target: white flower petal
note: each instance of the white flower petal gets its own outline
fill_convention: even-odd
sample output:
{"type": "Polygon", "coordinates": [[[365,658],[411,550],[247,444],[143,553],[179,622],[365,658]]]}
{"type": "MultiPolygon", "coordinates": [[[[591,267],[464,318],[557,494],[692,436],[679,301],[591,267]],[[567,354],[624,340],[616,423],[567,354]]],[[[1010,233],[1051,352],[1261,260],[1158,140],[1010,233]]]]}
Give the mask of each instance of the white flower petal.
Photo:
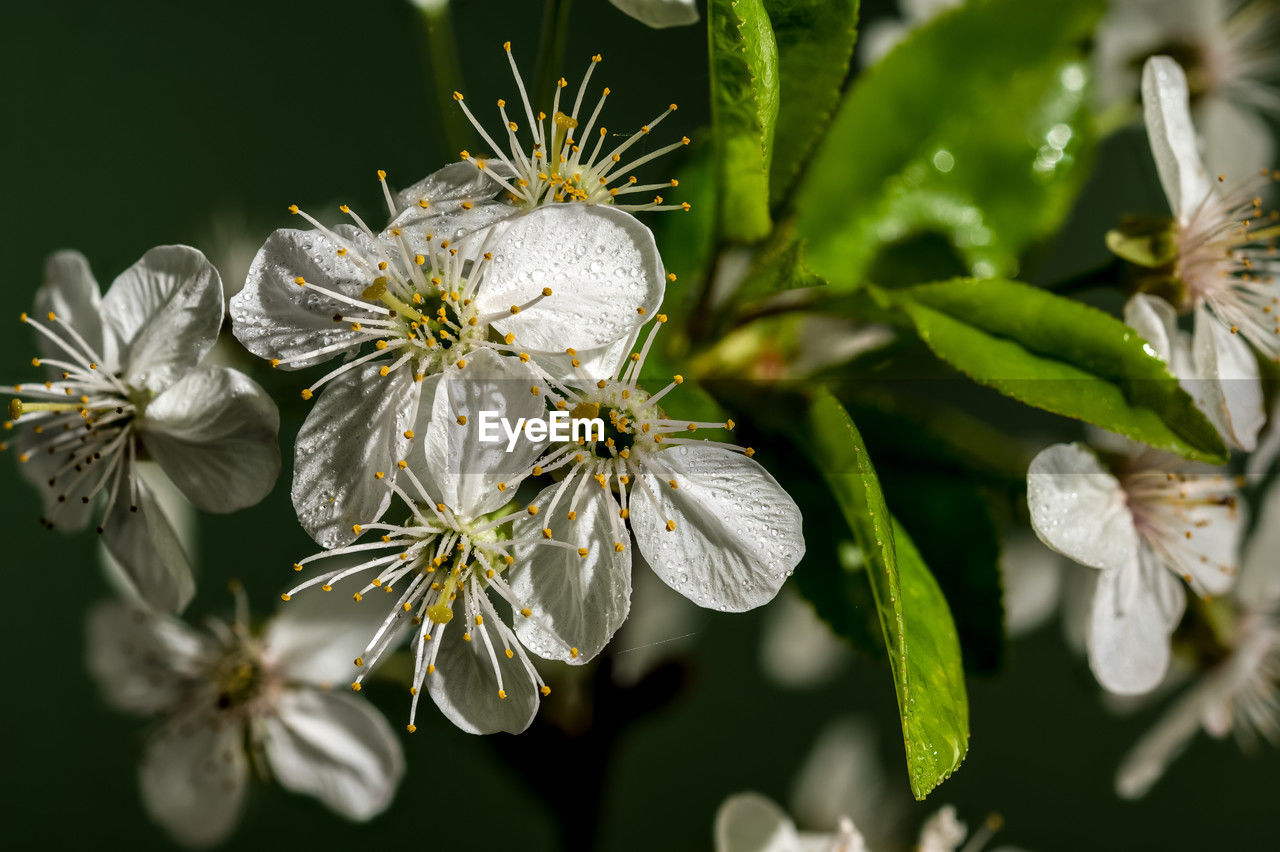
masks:
{"type": "Polygon", "coordinates": [[[1048,549],[1033,536],[1021,534],[1006,542],[1002,549],[1001,562],[1007,630],[1011,636],[1020,636],[1030,632],[1046,622],[1054,614],[1062,595],[1064,561],[1057,553],[1048,549]]]}
{"type": "MultiPolygon", "coordinates": [[[[478,161],[468,159],[446,165],[409,187],[395,194],[394,199],[397,207],[401,212],[414,210],[431,211],[444,207],[446,202],[460,203],[465,202],[475,203],[492,200],[503,191],[501,184],[477,167],[478,161]]],[[[504,178],[510,176],[510,171],[499,161],[486,161],[485,168],[504,178]]],[[[447,239],[448,235],[440,234],[447,239]]]]}
{"type": "Polygon", "coordinates": [[[287,690],[280,698],[276,714],[263,722],[264,747],[272,772],[283,788],[316,797],[332,810],[349,820],[366,821],[387,809],[404,772],[404,759],[400,744],[385,718],[367,701],[347,693],[332,693],[310,689],[287,690]]]}
{"type": "Polygon", "coordinates": [[[1244,551],[1236,598],[1254,611],[1274,611],[1280,603],[1280,480],[1274,480],[1262,498],[1258,518],[1254,526],[1253,533],[1244,551]]]}
{"type": "Polygon", "coordinates": [[[631,17],[652,28],[664,28],[694,24],[700,20],[695,0],[609,0],[614,6],[631,17]]]}
{"type": "Polygon", "coordinates": [[[189,847],[206,847],[215,845],[226,839],[236,827],[243,809],[247,784],[248,766],[242,743],[243,725],[211,715],[194,715],[171,723],[148,742],[140,770],[142,800],[149,816],[179,842],[189,847]]]}
{"type": "Polygon", "coordinates": [[[514,658],[508,659],[493,628],[489,628],[495,658],[502,674],[502,686],[507,698],[500,698],[498,685],[488,647],[479,633],[470,633],[470,641],[464,640],[464,633],[475,628],[467,624],[460,607],[453,620],[435,640],[442,643],[437,657],[435,672],[427,676],[429,694],[443,714],[463,731],[475,734],[503,732],[518,734],[528,728],[536,714],[540,701],[536,685],[522,662],[523,651],[516,647],[514,658]]]}
{"type": "Polygon", "coordinates": [[[1266,475],[1276,464],[1277,459],[1280,455],[1280,400],[1276,400],[1268,419],[1269,424],[1265,432],[1260,438],[1255,450],[1251,453],[1246,461],[1246,475],[1250,477],[1260,477],[1266,475]]]}
{"type": "Polygon", "coordinates": [[[1166,55],[1148,58],[1143,70],[1142,95],[1145,121],[1149,140],[1162,184],[1173,214],[1180,222],[1185,223],[1196,208],[1212,190],[1210,177],[1199,155],[1197,138],[1190,114],[1187,80],[1182,68],[1166,55]]]}
{"type": "MultiPolygon", "coordinates": [[[[356,309],[350,305],[325,296],[312,287],[297,285],[297,278],[348,297],[358,298],[379,274],[361,263],[351,251],[338,255],[341,246],[321,231],[280,229],[270,236],[255,256],[243,288],[229,303],[235,337],[251,352],[263,358],[286,360],[281,369],[301,369],[336,357],[348,350],[339,350],[304,358],[299,357],[329,346],[347,343],[354,349],[364,337],[350,328],[350,323],[333,320],[334,315],[345,315],[356,309]]],[[[366,253],[373,251],[364,235],[351,226],[339,226],[331,230],[366,253]]]]}
{"type": "Polygon", "coordinates": [[[1105,469],[1094,454],[1078,444],[1058,444],[1045,449],[1034,458],[1028,469],[1028,500],[1033,528],[1046,545],[1080,563],[1099,569],[1122,568],[1137,562],[1138,535],[1119,481],[1105,469]]]}
{"type": "Polygon", "coordinates": [[[406,459],[411,441],[405,435],[415,421],[420,394],[433,395],[438,374],[416,384],[411,368],[402,368],[382,378],[377,365],[368,365],[348,371],[324,387],[297,436],[292,499],[300,523],[321,546],[330,548],[350,543],[356,536],[352,525],[375,521],[391,502],[389,479],[395,476],[398,461],[406,459]],[[385,474],[383,480],[374,477],[379,471],[385,474]]]}
{"type": "Polygon", "coordinates": [[[589,482],[585,500],[578,501],[576,521],[568,521],[562,500],[554,513],[546,511],[558,485],[549,486],[531,503],[541,511],[535,516],[526,515],[517,524],[515,537],[538,536],[543,528],[551,529],[554,539],[589,549],[585,559],[574,550],[533,544],[519,549],[507,579],[518,600],[532,611],[532,618],[515,615],[516,634],[527,648],[542,657],[579,665],[593,659],[606,645],[628,616],[631,592],[631,542],[623,522],[618,516],[619,506],[611,494],[589,482]],[[553,631],[559,642],[547,636],[544,627],[553,631]],[[578,650],[576,658],[565,648],[565,644],[578,650]],[[624,544],[624,551],[616,551],[615,542],[624,544]]]}
{"type": "MultiPolygon", "coordinates": [[[[1168,569],[1187,579],[1197,592],[1218,595],[1226,592],[1234,585],[1243,533],[1246,527],[1246,516],[1238,501],[1221,503],[1212,498],[1207,500],[1188,500],[1175,516],[1163,519],[1166,531],[1159,541],[1163,544],[1159,549],[1168,569]]],[[[1207,478],[1218,481],[1217,493],[1227,491],[1226,479],[1219,473],[1184,473],[1189,484],[1207,478]]]]}
{"type": "Polygon", "coordinates": [[[1211,175],[1223,174],[1236,179],[1248,174],[1250,168],[1275,162],[1275,146],[1270,128],[1255,108],[1234,102],[1224,97],[1211,95],[1204,98],[1196,107],[1196,124],[1203,130],[1207,164],[1211,175]]]}
{"type": "Polygon", "coordinates": [[[1196,309],[1193,348],[1196,373],[1194,378],[1195,386],[1189,389],[1199,406],[1228,443],[1247,452],[1256,446],[1258,435],[1266,421],[1261,383],[1257,361],[1252,350],[1240,334],[1234,334],[1202,305],[1196,309]]]}
{"type": "Polygon", "coordinates": [[[798,852],[799,838],[794,823],[775,803],[758,793],[746,792],[732,795],[720,806],[715,819],[715,852],[798,852]]]}
{"type": "Polygon", "coordinates": [[[256,504],[271,490],[281,467],[278,439],[279,415],[275,404],[261,387],[239,371],[224,367],[203,367],[192,370],[151,401],[140,424],[144,445],[152,457],[192,503],[204,511],[226,513],[256,504]]]}
{"type": "Polygon", "coordinates": [[[952,852],[963,844],[968,832],[966,826],[958,821],[955,808],[949,805],[943,807],[926,821],[921,829],[918,846],[918,852],[952,852]]]}
{"type": "Polygon", "coordinates": [[[790,800],[792,813],[801,824],[819,826],[837,825],[842,818],[849,818],[862,828],[872,840],[891,836],[903,815],[902,800],[887,789],[888,776],[878,756],[879,737],[873,726],[862,717],[848,716],[825,726],[811,748],[794,781],[790,800]]]}
{"type": "Polygon", "coordinates": [[[891,52],[909,33],[909,28],[900,20],[889,18],[880,18],[866,23],[861,29],[858,40],[858,48],[860,63],[865,68],[876,64],[891,52]]]}
{"type": "Polygon", "coordinates": [[[113,601],[97,605],[90,611],[86,632],[86,658],[88,668],[108,704],[121,711],[144,715],[151,715],[174,707],[181,697],[185,679],[194,676],[199,670],[198,660],[207,650],[206,638],[177,619],[152,613],[121,602],[113,601]]]}
{"type": "Polygon", "coordinates": [[[543,397],[529,392],[538,381],[531,369],[517,358],[505,357],[487,349],[471,353],[463,370],[449,369],[435,387],[435,393],[420,404],[415,434],[422,436],[421,448],[412,450],[409,460],[419,478],[440,499],[465,518],[474,518],[507,504],[545,445],[519,437],[511,451],[507,453],[508,437],[501,424],[503,418],[514,428],[521,419],[544,418],[549,415],[543,397]],[[481,441],[482,415],[486,411],[499,420],[493,430],[499,438],[493,442],[481,441]]]}
{"type": "MultiPolygon", "coordinates": [[[[328,592],[312,587],[279,607],[277,613],[268,623],[263,636],[264,653],[272,664],[287,675],[290,680],[325,686],[350,684],[356,672],[355,658],[361,655],[368,642],[399,601],[392,595],[369,596],[357,603],[351,594],[338,590],[328,592]]],[[[323,559],[323,570],[338,570],[360,564],[360,554],[323,559]]]]}
{"type": "Polygon", "coordinates": [[[799,508],[761,465],[732,450],[708,444],[681,446],[658,453],[661,469],[650,459],[647,471],[639,474],[631,489],[630,520],[637,544],[652,568],[668,585],[701,606],[741,612],[770,601],[805,553],[799,508]],[[673,479],[679,484],[675,489],[668,484],[673,479]]]}
{"type": "Polygon", "coordinates": [[[1104,570],[1099,577],[1089,626],[1088,643],[1090,665],[1100,684],[1110,692],[1125,695],[1139,695],[1150,691],[1159,685],[1168,668],[1170,657],[1170,637],[1185,604],[1185,594],[1179,581],[1168,572],[1149,551],[1144,548],[1140,560],[1130,566],[1104,570]]]}
{"type": "Polygon", "coordinates": [[[1124,321],[1149,343],[1155,355],[1166,363],[1170,372],[1179,379],[1190,377],[1193,367],[1190,336],[1177,328],[1177,313],[1173,306],[1161,298],[1147,294],[1135,294],[1126,304],[1124,310],[1124,321]]]}
{"type": "Polygon", "coordinates": [[[500,313],[528,302],[550,287],[553,294],[532,307],[492,323],[501,334],[514,333],[516,344],[527,351],[562,353],[568,348],[587,351],[628,338],[643,319],[658,309],[665,291],[665,273],[651,232],[632,215],[608,206],[556,203],[515,219],[505,227],[475,298],[482,313],[500,313]]]}
{"type": "Polygon", "coordinates": [[[1218,678],[1210,676],[1194,686],[1173,705],[1137,743],[1124,759],[1117,773],[1115,784],[1117,795],[1126,799],[1137,799],[1145,795],[1164,773],[1168,766],[1186,747],[1200,729],[1202,717],[1209,706],[1220,699],[1215,695],[1223,686],[1218,678]]]}
{"type": "MultiPolygon", "coordinates": [[[[43,322],[51,311],[63,322],[71,326],[95,352],[103,369],[112,373],[118,366],[114,335],[104,335],[100,290],[85,257],[77,251],[64,250],[56,252],[45,263],[44,282],[35,295],[35,317],[43,322]]],[[[38,335],[37,346],[41,356],[66,360],[66,352],[42,335],[38,335]]]]}
{"type": "Polygon", "coordinates": [[[103,523],[103,543],[121,569],[120,577],[128,582],[131,594],[157,611],[176,613],[181,612],[194,596],[195,586],[189,559],[172,525],[145,482],[136,479],[136,511],[129,505],[128,481],[121,482],[121,493],[103,523]]]}
{"type": "Polygon", "coordinates": [[[793,689],[803,689],[817,686],[835,674],[846,661],[848,648],[817,615],[814,606],[794,592],[788,593],[784,591],[766,608],[760,652],[761,667],[768,678],[778,685],[793,689]]]}
{"type": "Polygon", "coordinates": [[[201,361],[212,348],[217,338],[223,318],[223,296],[220,276],[202,253],[192,247],[178,245],[153,248],[115,280],[102,301],[102,318],[118,341],[123,378],[129,386],[159,392],[201,361]]]}

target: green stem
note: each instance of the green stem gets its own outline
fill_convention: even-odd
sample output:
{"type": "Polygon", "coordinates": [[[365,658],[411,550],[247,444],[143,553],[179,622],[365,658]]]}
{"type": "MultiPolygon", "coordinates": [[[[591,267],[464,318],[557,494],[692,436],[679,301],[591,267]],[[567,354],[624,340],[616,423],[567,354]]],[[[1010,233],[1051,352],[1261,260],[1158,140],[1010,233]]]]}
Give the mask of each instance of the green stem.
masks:
{"type": "Polygon", "coordinates": [[[463,74],[457,51],[449,4],[445,3],[435,8],[421,10],[422,47],[428,57],[430,68],[428,87],[434,91],[442,136],[451,156],[468,147],[473,139],[470,128],[454,101],[453,92],[463,90],[463,74]]]}
{"type": "Polygon", "coordinates": [[[545,0],[540,39],[536,80],[536,85],[534,89],[535,108],[551,104],[556,82],[562,74],[563,62],[568,36],[568,29],[572,0],[545,0]]]}

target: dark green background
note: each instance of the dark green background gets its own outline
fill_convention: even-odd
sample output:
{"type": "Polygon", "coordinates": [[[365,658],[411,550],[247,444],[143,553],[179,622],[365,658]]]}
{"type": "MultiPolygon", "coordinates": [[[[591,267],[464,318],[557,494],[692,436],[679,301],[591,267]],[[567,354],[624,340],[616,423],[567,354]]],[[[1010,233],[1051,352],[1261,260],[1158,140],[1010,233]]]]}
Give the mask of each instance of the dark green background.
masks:
{"type": "MultiPolygon", "coordinates": [[[[0,84],[4,89],[0,222],[5,274],[0,313],[14,319],[0,340],[6,377],[24,379],[34,343],[15,317],[29,305],[48,252],[72,246],[87,254],[103,286],[154,244],[188,242],[223,260],[227,221],[253,244],[287,221],[290,202],[319,210],[344,201],[379,222],[378,167],[403,186],[446,162],[417,21],[408,2],[47,2],[6,5],[0,23],[0,84]]],[[[601,849],[708,849],[715,809],[730,792],[755,788],[785,803],[795,773],[824,722],[854,711],[874,721],[892,783],[908,798],[891,683],[883,660],[857,657],[831,687],[795,693],[765,682],[758,665],[762,616],[705,614],[676,696],[607,742],[558,743],[544,714],[524,746],[460,734],[426,705],[416,735],[404,739],[410,769],[390,812],[364,827],[343,823],[312,800],[257,786],[234,847],[265,848],[283,842],[314,847],[555,848],[582,833],[560,834],[549,798],[571,813],[602,797],[596,844],[601,849]],[[583,771],[583,751],[597,752],[604,777],[583,771]]],[[[970,678],[973,740],[967,764],[911,815],[916,822],[949,801],[972,825],[994,810],[1006,817],[1000,841],[1039,850],[1252,848],[1271,836],[1279,763],[1273,750],[1247,759],[1233,745],[1199,740],[1148,798],[1134,805],[1113,798],[1112,775],[1122,753],[1154,719],[1151,711],[1119,719],[1106,713],[1085,667],[1065,650],[1056,625],[1011,648],[1002,674],[970,678]]],[[[144,724],[107,711],[83,668],[84,614],[107,591],[97,568],[93,536],[66,537],[40,529],[35,494],[11,471],[4,489],[5,587],[0,613],[11,672],[3,705],[5,838],[19,848],[91,844],[165,847],[167,839],[142,816],[134,775],[144,724]]],[[[636,127],[673,99],[683,107],[664,130],[693,135],[705,120],[706,63],[702,28],[648,31],[599,0],[577,0],[564,73],[572,80],[596,50],[606,55],[597,80],[613,87],[607,124],[636,127]]],[[[289,563],[312,547],[291,516],[287,469],[273,495],[257,509],[201,522],[200,591],[189,615],[226,612],[228,578],[242,578],[263,615],[290,576],[289,563]]],[[[1139,134],[1124,134],[1103,149],[1098,173],[1055,255],[1069,269],[1100,257],[1099,236],[1120,210],[1159,209],[1160,199],[1139,134]]],[[[512,95],[500,43],[510,38],[529,73],[535,65],[540,3],[515,0],[460,0],[457,38],[473,104],[512,95]]],[[[285,458],[304,410],[294,400],[300,381],[280,374],[262,378],[282,402],[285,458]]],[[[408,711],[400,689],[376,684],[367,691],[398,727],[408,711]]]]}

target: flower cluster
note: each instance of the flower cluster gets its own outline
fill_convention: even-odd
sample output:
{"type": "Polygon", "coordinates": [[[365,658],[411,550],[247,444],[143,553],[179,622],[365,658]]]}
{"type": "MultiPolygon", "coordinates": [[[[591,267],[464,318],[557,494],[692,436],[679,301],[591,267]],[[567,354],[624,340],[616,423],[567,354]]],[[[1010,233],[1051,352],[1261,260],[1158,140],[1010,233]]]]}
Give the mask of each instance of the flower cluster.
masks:
{"type": "Polygon", "coordinates": [[[315,402],[297,438],[292,494],[299,521],[325,550],[300,560],[295,568],[359,553],[363,560],[312,577],[283,596],[359,578],[352,597],[358,602],[376,590],[395,595],[397,605],[356,660],[355,690],[387,651],[409,635],[414,655],[410,731],[422,689],[462,729],[477,733],[524,731],[549,688],[529,655],[581,665],[598,655],[625,619],[630,606],[632,545],[663,580],[699,605],[742,612],[771,600],[804,553],[799,510],[748,449],[693,433],[732,430],[734,423],[673,419],[664,408],[681,375],[652,394],[640,384],[647,357],[666,316],[658,312],[669,282],[651,233],[634,212],[686,209],[657,195],[635,204],[628,198],[674,187],[677,181],[642,185],[630,170],[689,143],[686,138],[625,160],[676,105],[614,146],[599,121],[609,88],[588,111],[586,97],[599,56],[593,57],[570,104],[561,78],[548,112],[534,110],[507,44],[525,130],[498,100],[504,145],[488,133],[459,92],[453,98],[495,155],[463,158],[396,194],[379,171],[390,223],[377,232],[344,205],[350,224],[329,227],[293,206],[311,229],[278,231],[265,242],[231,308],[235,335],[247,349],[282,369],[299,369],[328,361],[338,364],[301,392],[315,402]],[[485,411],[512,421],[543,416],[554,410],[603,421],[606,435],[563,442],[522,442],[514,453],[484,440],[478,426],[485,411]]]}

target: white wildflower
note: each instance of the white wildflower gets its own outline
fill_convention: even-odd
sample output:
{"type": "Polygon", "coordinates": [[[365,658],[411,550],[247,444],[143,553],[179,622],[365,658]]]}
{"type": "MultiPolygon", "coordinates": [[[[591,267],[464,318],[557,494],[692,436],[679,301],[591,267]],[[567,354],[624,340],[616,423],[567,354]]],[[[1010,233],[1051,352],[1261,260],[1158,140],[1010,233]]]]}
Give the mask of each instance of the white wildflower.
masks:
{"type": "Polygon", "coordinates": [[[152,607],[179,612],[195,592],[188,558],[150,488],[138,475],[140,461],[154,460],[188,500],[204,512],[231,512],[257,503],[271,489],[280,468],[277,407],[257,384],[235,369],[200,364],[215,344],[224,314],[220,276],[199,251],[182,245],[153,248],[117,278],[103,297],[83,255],[66,250],[50,257],[34,315],[21,318],[38,332],[41,355],[31,362],[50,371],[48,380],[14,386],[7,427],[18,433],[6,443],[16,451],[23,473],[42,491],[46,526],[73,531],[85,527],[102,503],[98,532],[137,593],[152,607]]]}
{"type": "Polygon", "coordinates": [[[1078,444],[1057,444],[1039,453],[1028,470],[1028,498],[1034,530],[1048,546],[1083,565],[1099,570],[1087,638],[1090,665],[1102,686],[1117,694],[1141,694],[1155,688],[1162,681],[1170,661],[1170,638],[1184,611],[1183,580],[1200,596],[1221,595],[1233,586],[1242,520],[1235,483],[1227,477],[1148,449],[1117,459],[1113,474],[1093,452],[1078,444]]]}
{"type": "Polygon", "coordinates": [[[121,711],[157,719],[158,724],[148,739],[139,773],[143,803],[150,816],[177,841],[193,848],[215,845],[233,833],[244,809],[251,765],[267,772],[286,789],[314,796],[343,817],[363,822],[387,808],[405,768],[402,753],[389,724],[366,701],[328,688],[352,670],[348,649],[353,625],[334,610],[299,607],[273,619],[259,636],[250,630],[242,597],[237,618],[231,626],[214,620],[207,631],[198,631],[176,619],[115,603],[102,604],[91,613],[88,628],[88,663],[108,702],[121,711]]]}

